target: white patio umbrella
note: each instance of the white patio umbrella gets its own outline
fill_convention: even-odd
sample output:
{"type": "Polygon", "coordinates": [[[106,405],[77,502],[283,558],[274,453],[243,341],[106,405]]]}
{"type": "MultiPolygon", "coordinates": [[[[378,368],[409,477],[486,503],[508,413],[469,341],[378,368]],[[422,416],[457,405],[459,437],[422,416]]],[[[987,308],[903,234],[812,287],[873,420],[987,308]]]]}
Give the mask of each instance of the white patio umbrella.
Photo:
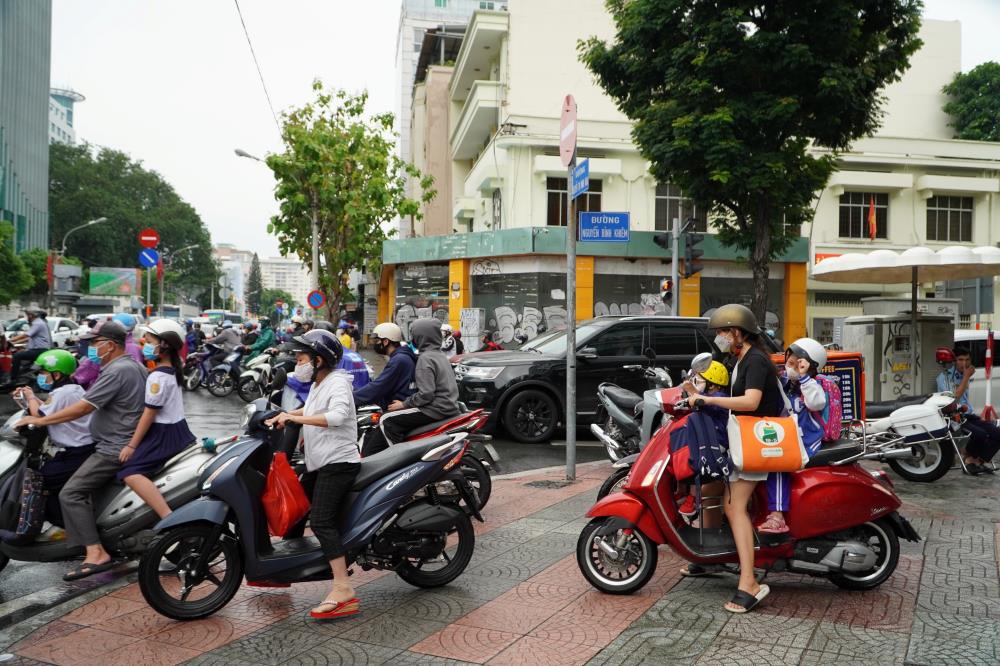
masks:
{"type": "Polygon", "coordinates": [[[911,369],[916,373],[916,341],[917,299],[918,285],[922,282],[932,282],[979,278],[1000,275],[1000,248],[990,246],[976,247],[950,246],[937,251],[924,247],[912,247],[900,253],[890,250],[876,250],[866,254],[850,253],[827,259],[813,266],[811,277],[818,281],[841,283],[898,284],[911,282],[911,329],[914,337],[911,343],[911,369]]]}

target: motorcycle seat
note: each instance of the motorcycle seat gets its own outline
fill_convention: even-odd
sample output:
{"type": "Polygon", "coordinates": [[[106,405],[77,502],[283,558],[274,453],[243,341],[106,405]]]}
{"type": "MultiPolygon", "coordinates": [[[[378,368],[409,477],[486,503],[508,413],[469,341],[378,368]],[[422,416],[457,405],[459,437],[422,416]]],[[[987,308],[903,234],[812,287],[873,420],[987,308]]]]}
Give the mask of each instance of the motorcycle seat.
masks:
{"type": "Polygon", "coordinates": [[[888,431],[892,426],[892,419],[888,416],[877,420],[868,422],[866,425],[866,430],[871,433],[883,433],[888,431]]]}
{"type": "Polygon", "coordinates": [[[925,395],[904,397],[896,400],[879,402],[865,402],[865,415],[866,419],[878,419],[889,416],[891,413],[900,407],[917,404],[921,404],[929,398],[930,394],[925,395]]]}
{"type": "Polygon", "coordinates": [[[601,388],[604,395],[615,405],[625,411],[632,413],[636,406],[642,402],[643,397],[631,391],[612,384],[604,384],[601,388]]]}
{"type": "Polygon", "coordinates": [[[807,469],[816,467],[827,466],[859,454],[863,452],[863,446],[855,440],[847,439],[841,439],[823,446],[809,460],[806,466],[807,469]]]}
{"type": "Polygon", "coordinates": [[[455,416],[437,421],[431,423],[414,429],[408,432],[406,436],[407,441],[408,441],[418,436],[432,431],[446,424],[456,420],[459,416],[455,416]]]}
{"type": "Polygon", "coordinates": [[[451,436],[445,435],[440,435],[416,442],[399,444],[361,460],[361,468],[353,483],[352,490],[359,491],[366,487],[376,480],[387,475],[392,472],[419,461],[429,451],[451,440],[451,436]]]}

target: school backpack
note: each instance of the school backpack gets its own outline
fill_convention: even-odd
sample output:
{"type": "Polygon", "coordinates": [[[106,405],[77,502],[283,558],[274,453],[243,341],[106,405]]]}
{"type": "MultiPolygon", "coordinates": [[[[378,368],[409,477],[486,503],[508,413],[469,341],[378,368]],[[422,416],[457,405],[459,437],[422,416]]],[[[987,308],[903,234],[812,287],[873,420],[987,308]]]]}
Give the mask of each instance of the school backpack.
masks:
{"type": "Polygon", "coordinates": [[[840,439],[842,431],[843,410],[842,395],[838,378],[825,375],[817,375],[816,378],[827,397],[827,403],[823,410],[818,412],[811,412],[823,430],[822,442],[832,442],[840,439]]]}

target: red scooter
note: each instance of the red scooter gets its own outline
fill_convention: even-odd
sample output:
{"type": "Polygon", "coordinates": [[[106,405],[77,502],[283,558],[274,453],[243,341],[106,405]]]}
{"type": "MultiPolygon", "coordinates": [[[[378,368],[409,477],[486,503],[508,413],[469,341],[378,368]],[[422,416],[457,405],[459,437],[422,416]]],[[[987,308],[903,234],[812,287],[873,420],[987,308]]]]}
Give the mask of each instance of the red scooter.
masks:
{"type": "MultiPolygon", "coordinates": [[[[794,474],[791,486],[791,508],[785,517],[791,531],[783,534],[756,534],[755,566],[770,571],[786,571],[825,577],[841,588],[856,590],[873,589],[893,575],[900,553],[899,538],[919,542],[920,537],[906,519],[896,513],[902,504],[886,474],[867,470],[855,462],[841,463],[862,452],[861,445],[846,441],[822,448],[803,470],[794,474]]],[[[671,462],[670,433],[686,421],[679,417],[688,410],[682,389],[673,387],[671,399],[663,400],[665,411],[676,418],[659,430],[639,455],[622,489],[599,500],[586,515],[592,518],[578,539],[577,560],[582,573],[594,587],[606,593],[627,594],[640,589],[650,580],[656,568],[658,545],[667,544],[684,559],[711,571],[731,570],[738,559],[730,527],[708,528],[689,526],[679,513],[675,497],[678,485],[671,462]]],[[[755,525],[763,521],[768,512],[765,483],[759,484],[752,498],[750,515],[755,525]]]]}

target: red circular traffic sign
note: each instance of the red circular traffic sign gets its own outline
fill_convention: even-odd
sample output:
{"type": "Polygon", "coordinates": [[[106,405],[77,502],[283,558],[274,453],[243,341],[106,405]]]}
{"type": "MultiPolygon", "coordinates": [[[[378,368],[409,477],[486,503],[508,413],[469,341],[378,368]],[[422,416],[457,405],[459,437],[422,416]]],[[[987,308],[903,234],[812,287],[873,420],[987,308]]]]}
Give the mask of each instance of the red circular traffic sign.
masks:
{"type": "Polygon", "coordinates": [[[560,126],[560,155],[563,166],[568,168],[574,160],[577,142],[577,106],[573,95],[566,95],[562,107],[560,126]]]}
{"type": "Polygon", "coordinates": [[[321,291],[313,290],[307,296],[307,304],[314,310],[318,310],[324,306],[326,301],[326,297],[321,291]]]}
{"type": "Polygon", "coordinates": [[[142,247],[152,249],[156,247],[160,241],[160,235],[154,229],[148,228],[143,230],[139,234],[139,242],[142,247]]]}

